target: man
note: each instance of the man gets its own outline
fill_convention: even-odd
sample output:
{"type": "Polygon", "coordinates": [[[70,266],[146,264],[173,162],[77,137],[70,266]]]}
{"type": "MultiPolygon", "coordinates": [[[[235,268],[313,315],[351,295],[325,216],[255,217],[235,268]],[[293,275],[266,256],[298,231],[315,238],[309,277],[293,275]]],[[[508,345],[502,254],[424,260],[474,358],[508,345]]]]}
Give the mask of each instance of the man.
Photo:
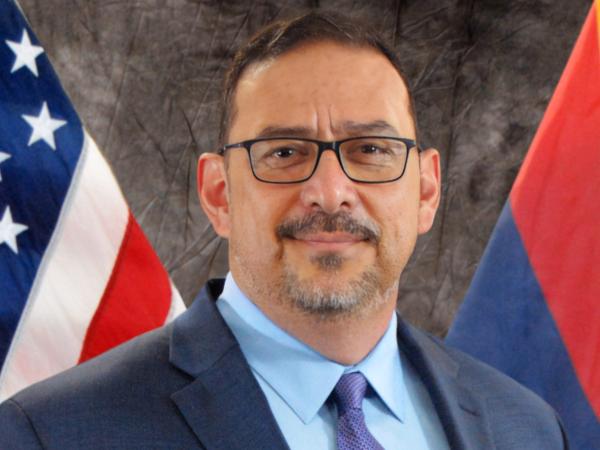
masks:
{"type": "Polygon", "coordinates": [[[226,81],[220,152],[202,155],[198,169],[199,199],[217,234],[229,240],[230,272],[226,280],[210,281],[192,307],[173,324],[132,341],[92,361],[21,392],[0,407],[0,448],[61,448],[352,449],[558,449],[566,447],[560,423],[552,410],[534,395],[512,381],[403,323],[394,313],[400,275],[413,249],[417,235],[429,231],[440,199],[439,153],[433,149],[418,150],[413,102],[395,57],[376,36],[345,19],[313,13],[268,27],[238,52],[226,81]]]}

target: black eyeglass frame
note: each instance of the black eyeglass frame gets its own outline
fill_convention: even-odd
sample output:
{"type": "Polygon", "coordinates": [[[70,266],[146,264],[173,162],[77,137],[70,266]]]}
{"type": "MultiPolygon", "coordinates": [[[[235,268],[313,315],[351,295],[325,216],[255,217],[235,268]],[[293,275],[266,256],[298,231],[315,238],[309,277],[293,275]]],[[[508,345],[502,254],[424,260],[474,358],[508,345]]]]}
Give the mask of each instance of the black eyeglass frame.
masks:
{"type": "Polygon", "coordinates": [[[262,182],[274,184],[293,184],[305,182],[313,176],[319,164],[321,156],[324,151],[330,150],[334,152],[341,167],[345,175],[354,182],[372,184],[378,184],[394,182],[402,177],[406,170],[409,153],[412,148],[416,148],[418,153],[422,151],[417,145],[416,141],[411,139],[392,136],[357,136],[335,141],[322,141],[314,139],[282,136],[276,137],[258,138],[225,145],[218,150],[219,155],[224,156],[227,150],[237,148],[245,148],[247,152],[252,172],[255,178],[262,182]],[[385,139],[403,142],[407,148],[403,169],[399,176],[392,179],[380,181],[371,181],[356,179],[349,175],[342,161],[340,151],[340,147],[343,143],[361,139],[385,139]],[[275,181],[265,180],[259,177],[255,172],[251,154],[251,149],[252,145],[258,142],[269,141],[275,140],[291,140],[314,143],[318,145],[318,151],[316,161],[312,171],[309,175],[302,179],[293,181],[275,181]]]}

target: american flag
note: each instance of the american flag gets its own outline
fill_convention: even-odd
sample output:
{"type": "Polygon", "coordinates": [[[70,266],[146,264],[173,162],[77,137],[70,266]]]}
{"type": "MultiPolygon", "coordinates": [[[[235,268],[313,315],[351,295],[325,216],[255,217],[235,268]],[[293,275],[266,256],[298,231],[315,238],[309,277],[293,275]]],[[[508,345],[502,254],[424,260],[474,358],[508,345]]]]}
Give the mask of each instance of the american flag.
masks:
{"type": "Polygon", "coordinates": [[[15,2],[11,0],[0,0],[0,386],[0,401],[24,387],[92,357],[134,336],[163,324],[185,309],[166,272],[131,213],[110,168],[84,127],[62,88],[43,50],[15,2]]]}

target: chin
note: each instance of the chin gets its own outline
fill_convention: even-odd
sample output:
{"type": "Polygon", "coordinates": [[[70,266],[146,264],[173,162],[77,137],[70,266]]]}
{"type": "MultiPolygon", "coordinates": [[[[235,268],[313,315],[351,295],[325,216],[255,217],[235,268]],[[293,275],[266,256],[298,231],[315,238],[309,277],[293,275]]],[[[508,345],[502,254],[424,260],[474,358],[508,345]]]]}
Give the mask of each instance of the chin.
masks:
{"type": "Polygon", "coordinates": [[[384,304],[387,296],[383,295],[387,290],[381,283],[381,274],[373,268],[364,270],[352,276],[344,274],[343,266],[335,255],[325,255],[319,258],[319,271],[311,276],[300,278],[296,272],[288,269],[283,275],[282,286],[282,297],[295,308],[307,313],[325,317],[329,317],[363,313],[374,309],[384,304]]]}

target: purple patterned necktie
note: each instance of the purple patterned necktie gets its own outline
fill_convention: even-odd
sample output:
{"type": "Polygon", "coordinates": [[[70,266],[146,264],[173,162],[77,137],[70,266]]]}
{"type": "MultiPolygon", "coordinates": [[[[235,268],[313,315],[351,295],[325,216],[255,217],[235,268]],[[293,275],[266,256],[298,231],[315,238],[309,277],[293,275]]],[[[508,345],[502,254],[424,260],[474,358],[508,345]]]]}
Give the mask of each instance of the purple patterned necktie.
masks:
{"type": "Polygon", "coordinates": [[[337,405],[338,411],[338,421],[337,444],[339,450],[384,450],[368,430],[366,426],[365,419],[362,409],[362,402],[366,392],[367,386],[367,382],[364,376],[359,372],[355,372],[342,376],[336,385],[333,393],[333,397],[337,405]]]}

